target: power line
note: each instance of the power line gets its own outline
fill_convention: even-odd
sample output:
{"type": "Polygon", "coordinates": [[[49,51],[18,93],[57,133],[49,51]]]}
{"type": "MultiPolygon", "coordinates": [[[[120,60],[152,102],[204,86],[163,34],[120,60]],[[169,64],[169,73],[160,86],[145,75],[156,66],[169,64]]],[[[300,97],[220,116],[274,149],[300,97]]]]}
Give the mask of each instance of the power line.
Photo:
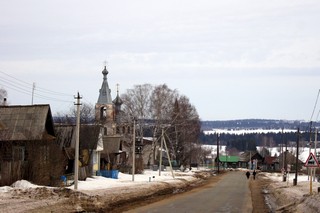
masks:
{"type": "Polygon", "coordinates": [[[318,92],[315,104],[313,110],[310,120],[311,122],[316,108],[319,96],[320,90],[319,88],[318,92]]]}
{"type": "Polygon", "coordinates": [[[35,87],[35,83],[31,84],[8,74],[0,70],[0,73],[4,74],[8,78],[4,77],[0,78],[0,82],[1,84],[1,81],[4,86],[21,93],[32,96],[42,99],[49,100],[53,101],[66,102],[72,103],[72,101],[64,100],[60,98],[52,97],[53,96],[74,96],[69,94],[58,92],[57,92],[39,87],[35,87]]]}
{"type": "Polygon", "coordinates": [[[32,84],[26,82],[16,78],[15,77],[8,74],[0,70],[0,72],[7,76],[16,80],[22,83],[27,85],[32,86],[32,84]]]}

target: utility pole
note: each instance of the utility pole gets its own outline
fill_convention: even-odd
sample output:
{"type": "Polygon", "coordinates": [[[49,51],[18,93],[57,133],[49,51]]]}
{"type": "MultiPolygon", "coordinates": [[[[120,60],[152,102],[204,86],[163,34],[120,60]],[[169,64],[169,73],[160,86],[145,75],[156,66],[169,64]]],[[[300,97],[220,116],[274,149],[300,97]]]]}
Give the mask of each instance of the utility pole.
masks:
{"type": "Polygon", "coordinates": [[[159,176],[161,176],[161,172],[162,162],[162,155],[163,145],[164,133],[163,126],[162,128],[161,139],[160,152],[159,167],[159,176]]]}
{"type": "Polygon", "coordinates": [[[299,160],[298,158],[299,148],[300,132],[299,127],[297,131],[297,135],[296,150],[296,166],[295,173],[295,177],[293,185],[297,185],[298,171],[298,164],[299,160]]]}
{"type": "Polygon", "coordinates": [[[171,161],[169,151],[164,137],[163,141],[166,149],[167,156],[169,161],[170,170],[171,168],[172,177],[175,178],[173,170],[171,161]]]}
{"type": "Polygon", "coordinates": [[[284,163],[284,169],[287,174],[287,140],[285,140],[285,148],[284,157],[284,161],[285,165],[284,163]]]}
{"type": "Polygon", "coordinates": [[[220,137],[219,133],[217,133],[217,172],[219,175],[219,137],[220,137]]]}
{"type": "Polygon", "coordinates": [[[133,146],[132,150],[133,148],[132,155],[133,159],[132,162],[133,166],[132,164],[132,181],[134,181],[135,169],[135,137],[136,139],[135,130],[135,126],[136,126],[135,122],[136,120],[134,116],[133,121],[133,142],[132,140],[133,144],[133,146]]]}
{"type": "MultiPolygon", "coordinates": [[[[318,130],[315,126],[315,134],[314,149],[314,155],[317,160],[318,160],[317,157],[317,132],[318,130]]],[[[316,181],[316,169],[318,168],[313,169],[314,172],[313,177],[313,181],[316,181]]]]}
{"type": "MultiPolygon", "coordinates": [[[[309,137],[309,153],[311,153],[311,149],[312,143],[311,145],[312,141],[312,121],[310,121],[309,137]]],[[[313,171],[309,168],[307,168],[308,172],[308,181],[310,177],[312,180],[312,175],[311,171],[313,171]]]]}
{"type": "Polygon", "coordinates": [[[281,151],[280,152],[282,155],[282,165],[281,170],[282,168],[285,173],[285,167],[284,166],[285,164],[284,159],[285,161],[283,149],[284,144],[283,133],[284,128],[282,127],[281,142],[281,147],[280,145],[281,151]]]}
{"type": "Polygon", "coordinates": [[[80,125],[80,104],[81,106],[80,100],[82,97],[81,98],[78,91],[77,97],[74,98],[77,99],[77,103],[75,105],[77,106],[77,110],[76,127],[76,138],[75,151],[74,174],[74,189],[77,190],[78,188],[78,179],[79,161],[79,143],[80,125]]]}
{"type": "Polygon", "coordinates": [[[33,83],[32,92],[32,98],[31,105],[33,105],[34,95],[35,87],[35,83],[33,83]]]}

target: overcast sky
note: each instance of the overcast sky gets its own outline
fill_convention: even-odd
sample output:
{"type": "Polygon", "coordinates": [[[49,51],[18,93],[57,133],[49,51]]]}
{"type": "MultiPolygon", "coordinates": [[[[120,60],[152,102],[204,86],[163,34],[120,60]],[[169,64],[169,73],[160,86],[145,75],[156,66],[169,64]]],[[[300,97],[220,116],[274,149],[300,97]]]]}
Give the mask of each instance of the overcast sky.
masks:
{"type": "Polygon", "coordinates": [[[96,104],[102,81],[102,72],[105,59],[109,73],[108,78],[109,85],[112,90],[112,98],[116,97],[116,84],[120,83],[120,94],[138,84],[149,83],[153,85],[166,84],[171,88],[188,97],[197,110],[202,120],[220,120],[253,118],[310,120],[320,85],[320,0],[270,0],[266,1],[248,0],[196,0],[163,0],[159,1],[145,0],[121,0],[117,1],[105,0],[86,1],[78,0],[57,0],[53,1],[35,0],[7,0],[0,1],[0,87],[7,89],[9,104],[31,104],[32,82],[36,84],[35,93],[46,97],[34,96],[34,103],[50,103],[53,114],[67,110],[74,104],[73,96],[79,91],[85,102],[96,104]]]}

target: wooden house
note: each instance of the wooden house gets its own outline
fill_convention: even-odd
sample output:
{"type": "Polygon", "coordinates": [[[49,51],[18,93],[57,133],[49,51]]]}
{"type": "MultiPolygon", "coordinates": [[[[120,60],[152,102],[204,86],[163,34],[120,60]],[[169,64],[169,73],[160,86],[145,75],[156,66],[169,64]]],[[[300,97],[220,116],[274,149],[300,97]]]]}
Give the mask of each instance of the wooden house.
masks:
{"type": "Polygon", "coordinates": [[[261,166],[263,162],[263,157],[256,151],[247,151],[242,153],[241,152],[239,160],[239,164],[241,168],[245,168],[253,170],[256,169],[261,169],[261,166]]]}
{"type": "MultiPolygon", "coordinates": [[[[295,170],[296,166],[296,158],[295,153],[293,153],[289,151],[282,153],[277,158],[280,165],[284,165],[288,172],[292,171],[291,172],[295,170]]],[[[300,170],[304,164],[304,162],[302,162],[299,158],[298,163],[298,170],[300,170]]],[[[281,170],[282,168],[278,169],[281,170]]]]}
{"type": "MultiPolygon", "coordinates": [[[[219,163],[222,167],[229,168],[238,168],[239,166],[239,157],[237,156],[232,156],[223,155],[219,156],[219,163]]],[[[217,162],[217,158],[216,156],[215,162],[217,162]]]]}
{"type": "Polygon", "coordinates": [[[62,153],[55,142],[55,135],[51,111],[49,105],[29,105],[27,106],[0,106],[0,186],[5,185],[9,185],[20,179],[24,179],[37,184],[46,185],[54,185],[57,180],[59,180],[59,174],[61,174],[63,169],[57,162],[60,162],[63,157],[62,153]]]}
{"type": "Polygon", "coordinates": [[[266,156],[263,161],[261,168],[264,171],[277,171],[281,170],[279,168],[279,161],[278,157],[266,156]]]}
{"type": "MultiPolygon", "coordinates": [[[[97,124],[91,125],[80,125],[79,148],[79,180],[85,180],[88,176],[96,175],[97,171],[102,170],[107,170],[116,169],[125,159],[126,155],[121,150],[119,137],[115,136],[106,136],[104,133],[104,127],[97,124]],[[122,159],[122,154],[124,156],[122,159]]],[[[76,125],[56,125],[55,127],[57,142],[62,150],[64,150],[65,156],[67,157],[67,161],[64,166],[66,168],[65,175],[69,175],[74,173],[75,148],[76,132],[76,125]]]]}

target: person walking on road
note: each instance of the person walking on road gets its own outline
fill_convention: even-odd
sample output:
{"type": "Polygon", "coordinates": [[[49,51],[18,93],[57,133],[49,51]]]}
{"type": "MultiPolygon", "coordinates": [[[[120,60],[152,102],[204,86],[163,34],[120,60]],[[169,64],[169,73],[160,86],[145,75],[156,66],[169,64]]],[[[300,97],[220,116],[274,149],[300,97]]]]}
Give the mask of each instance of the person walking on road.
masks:
{"type": "Polygon", "coordinates": [[[256,175],[256,171],[254,170],[252,174],[253,174],[253,179],[255,180],[256,175]]]}
{"type": "Polygon", "coordinates": [[[250,176],[250,172],[248,170],[246,173],[247,178],[248,180],[250,176]]]}

